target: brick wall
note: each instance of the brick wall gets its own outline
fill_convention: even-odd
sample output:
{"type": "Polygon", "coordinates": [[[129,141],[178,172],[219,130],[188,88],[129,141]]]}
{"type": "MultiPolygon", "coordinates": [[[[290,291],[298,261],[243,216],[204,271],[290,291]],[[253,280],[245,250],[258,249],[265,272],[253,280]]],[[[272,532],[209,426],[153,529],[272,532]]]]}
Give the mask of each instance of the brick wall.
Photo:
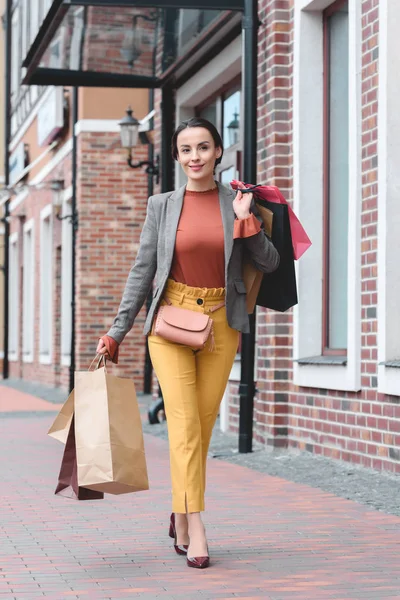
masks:
{"type": "MultiPolygon", "coordinates": [[[[110,327],[117,312],[129,271],[134,261],[139,245],[139,239],[146,212],[147,198],[147,176],[139,169],[132,169],[127,166],[125,152],[119,148],[119,133],[82,133],[78,139],[78,201],[79,223],[77,247],[76,302],[76,369],[87,369],[94,356],[98,338],[105,334],[110,327]]],[[[145,318],[145,309],[141,310],[131,331],[126,338],[121,348],[118,375],[133,377],[139,392],[143,389],[144,345],[145,339],[142,334],[145,318]]],[[[147,149],[144,145],[141,150],[135,150],[135,160],[144,160],[147,156],[147,149]]],[[[110,366],[111,371],[116,369],[110,366]]]]}
{"type": "Polygon", "coordinates": [[[65,388],[68,384],[68,368],[60,365],[60,343],[58,330],[60,314],[60,282],[56,274],[56,263],[57,249],[61,244],[61,225],[53,213],[53,241],[52,245],[53,257],[53,318],[52,347],[53,359],[51,364],[42,364],[39,359],[40,325],[40,229],[41,222],[40,215],[42,209],[53,202],[53,193],[49,187],[50,179],[64,179],[66,187],[70,186],[71,178],[71,160],[69,154],[46,179],[43,186],[39,188],[31,188],[27,197],[13,210],[10,228],[11,234],[18,231],[19,257],[19,277],[20,295],[19,328],[20,333],[18,361],[9,361],[9,374],[12,378],[16,377],[39,382],[52,386],[59,385],[65,388]],[[34,305],[34,341],[33,362],[25,362],[21,361],[22,353],[23,326],[22,322],[23,266],[23,227],[30,219],[34,219],[34,295],[32,301],[34,305]]]}
{"type": "MultiPolygon", "coordinates": [[[[259,29],[258,114],[258,182],[278,186],[289,202],[292,196],[292,129],[291,125],[292,113],[292,68],[293,2],[278,0],[265,0],[259,3],[259,17],[262,24],[259,29]]],[[[292,311],[282,314],[259,308],[257,320],[257,387],[259,391],[255,398],[254,411],[254,436],[258,441],[276,446],[283,446],[287,445],[288,409],[288,392],[292,369],[292,311]]]]}
{"type": "Polygon", "coordinates": [[[289,442],[291,446],[321,454],[354,462],[370,467],[399,472],[400,466],[395,460],[398,453],[395,447],[400,441],[400,423],[386,419],[389,417],[400,418],[400,409],[395,400],[377,393],[377,321],[376,316],[377,294],[377,163],[377,123],[378,75],[377,68],[379,23],[378,0],[366,0],[362,5],[362,157],[361,270],[362,293],[361,328],[361,382],[362,390],[358,393],[338,392],[321,389],[294,389],[290,399],[291,414],[290,419],[289,442]]]}
{"type": "MultiPolygon", "coordinates": [[[[86,369],[94,356],[98,338],[108,330],[117,311],[127,277],[135,258],[146,211],[147,197],[147,176],[141,171],[128,168],[125,152],[120,149],[119,134],[86,133],[79,136],[78,176],[77,195],[79,226],[77,235],[76,310],[76,369],[86,369]]],[[[23,238],[23,224],[34,218],[35,268],[34,321],[34,359],[32,363],[25,363],[20,360],[10,362],[10,376],[62,387],[67,390],[69,383],[69,367],[61,365],[60,345],[61,341],[61,222],[53,216],[53,359],[50,365],[41,364],[39,360],[40,312],[40,211],[53,200],[53,192],[44,186],[40,189],[32,189],[27,197],[12,213],[11,232],[19,231],[20,293],[20,357],[22,353],[22,298],[23,238]]],[[[124,342],[120,354],[119,375],[133,377],[139,391],[143,389],[144,339],[142,333],[145,317],[144,308],[137,319],[133,329],[124,342]]],[[[64,179],[66,189],[71,183],[71,154],[47,178],[48,183],[51,179],[64,179]]],[[[139,160],[147,158],[147,147],[143,146],[135,155],[135,159],[139,160]]]]}
{"type": "Polygon", "coordinates": [[[87,33],[85,37],[83,52],[83,69],[91,71],[97,71],[140,76],[153,76],[153,53],[156,29],[156,22],[144,19],[152,19],[157,12],[150,8],[120,7],[116,11],[114,7],[103,6],[100,11],[98,7],[91,7],[87,8],[86,29],[87,33]],[[128,57],[133,60],[133,65],[129,62],[128,57]],[[139,53],[134,55],[135,49],[139,53]]]}
{"type": "MultiPolygon", "coordinates": [[[[288,443],[291,447],[362,464],[369,467],[399,472],[400,408],[397,398],[385,396],[377,392],[377,255],[378,248],[377,229],[378,160],[377,148],[379,0],[364,0],[362,4],[362,142],[361,283],[361,391],[356,393],[297,387],[292,384],[292,311],[282,315],[260,309],[258,319],[257,375],[259,392],[255,404],[255,438],[265,443],[277,445],[288,443]]],[[[292,197],[291,157],[292,153],[291,124],[292,75],[293,3],[271,0],[260,4],[260,17],[263,23],[260,30],[259,93],[259,127],[258,131],[259,179],[279,186],[288,200],[292,197]]],[[[233,421],[237,412],[237,395],[232,401],[233,421]]]]}

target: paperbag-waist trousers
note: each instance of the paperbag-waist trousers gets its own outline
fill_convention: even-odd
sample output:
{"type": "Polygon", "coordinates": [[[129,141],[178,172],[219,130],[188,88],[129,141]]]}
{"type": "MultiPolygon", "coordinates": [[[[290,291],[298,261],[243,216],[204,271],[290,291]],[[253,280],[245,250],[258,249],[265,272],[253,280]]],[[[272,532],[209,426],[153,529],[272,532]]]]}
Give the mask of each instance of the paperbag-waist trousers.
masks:
{"type": "MultiPolygon", "coordinates": [[[[203,511],[206,476],[206,460],[212,431],[224,393],[238,346],[239,332],[228,326],[225,305],[214,312],[209,313],[214,323],[214,349],[210,352],[210,340],[205,348],[197,351],[183,345],[173,343],[151,334],[148,339],[151,360],[162,390],[167,420],[169,442],[172,491],[172,510],[179,513],[203,511]]],[[[172,305],[207,314],[211,308],[221,303],[225,297],[225,288],[195,288],[169,280],[163,297],[170,300],[172,305]]]]}

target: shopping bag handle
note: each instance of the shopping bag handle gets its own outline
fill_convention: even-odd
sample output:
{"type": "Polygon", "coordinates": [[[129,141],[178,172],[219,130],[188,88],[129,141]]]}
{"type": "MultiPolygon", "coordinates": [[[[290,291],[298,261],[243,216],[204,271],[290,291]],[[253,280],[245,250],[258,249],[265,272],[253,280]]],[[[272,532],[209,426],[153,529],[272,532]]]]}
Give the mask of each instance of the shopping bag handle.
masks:
{"type": "Polygon", "coordinates": [[[257,184],[249,188],[237,188],[236,192],[237,191],[239,191],[243,193],[250,193],[254,191],[252,190],[258,189],[256,188],[261,187],[261,184],[257,184]]]}
{"type": "Polygon", "coordinates": [[[106,356],[100,353],[98,353],[92,361],[89,366],[88,370],[90,371],[94,362],[98,359],[97,365],[96,366],[94,370],[95,370],[99,369],[102,361],[104,361],[104,367],[106,370],[106,356]]]}

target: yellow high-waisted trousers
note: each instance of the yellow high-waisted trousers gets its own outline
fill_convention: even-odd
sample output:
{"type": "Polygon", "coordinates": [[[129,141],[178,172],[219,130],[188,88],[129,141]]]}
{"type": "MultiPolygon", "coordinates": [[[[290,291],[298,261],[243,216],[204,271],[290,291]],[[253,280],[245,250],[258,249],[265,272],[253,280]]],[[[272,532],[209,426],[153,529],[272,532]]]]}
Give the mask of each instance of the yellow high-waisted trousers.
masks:
{"type": "MultiPolygon", "coordinates": [[[[206,460],[212,431],[238,346],[239,333],[228,325],[225,306],[213,312],[208,313],[214,322],[215,348],[210,352],[208,341],[205,348],[197,351],[185,346],[169,342],[157,336],[150,335],[148,339],[151,359],[162,391],[167,420],[170,454],[170,462],[172,489],[172,511],[179,513],[204,511],[204,498],[206,474],[206,460]]],[[[214,306],[221,303],[225,297],[225,288],[195,288],[169,280],[164,295],[173,305],[198,312],[207,313],[214,306]]]]}

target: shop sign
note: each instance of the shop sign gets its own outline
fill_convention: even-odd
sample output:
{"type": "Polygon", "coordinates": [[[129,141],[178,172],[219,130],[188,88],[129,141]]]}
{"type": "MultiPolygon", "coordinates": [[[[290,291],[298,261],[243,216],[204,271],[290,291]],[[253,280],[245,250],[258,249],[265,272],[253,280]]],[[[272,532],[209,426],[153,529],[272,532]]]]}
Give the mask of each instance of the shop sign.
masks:
{"type": "Polygon", "coordinates": [[[50,94],[40,108],[37,119],[38,141],[38,146],[46,146],[56,139],[60,132],[64,127],[64,92],[63,87],[58,86],[53,88],[50,94]]]}

